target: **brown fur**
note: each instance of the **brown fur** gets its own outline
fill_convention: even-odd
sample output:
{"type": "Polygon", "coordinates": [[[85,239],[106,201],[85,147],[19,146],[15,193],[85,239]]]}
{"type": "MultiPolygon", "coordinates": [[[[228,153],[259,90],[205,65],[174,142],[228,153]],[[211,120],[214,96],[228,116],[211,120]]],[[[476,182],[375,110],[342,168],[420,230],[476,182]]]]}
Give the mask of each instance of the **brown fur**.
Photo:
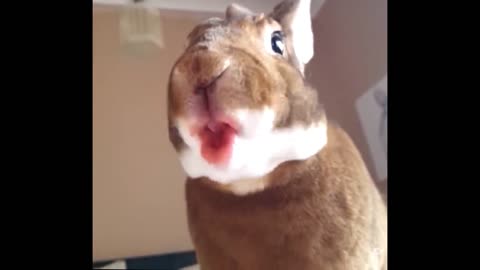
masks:
{"type": "Polygon", "coordinates": [[[329,125],[329,142],[325,148],[315,156],[304,162],[291,162],[281,165],[268,176],[271,186],[264,191],[244,196],[238,196],[221,189],[217,184],[206,179],[189,179],[186,184],[186,194],[190,229],[202,270],[231,269],[318,269],[359,270],[386,269],[386,208],[367,171],[360,155],[348,136],[336,126],[329,125]],[[379,250],[379,265],[373,265],[369,261],[374,250],[379,250]]]}
{"type": "MultiPolygon", "coordinates": [[[[232,110],[240,108],[258,109],[264,106],[268,106],[274,109],[276,113],[275,126],[279,128],[291,126],[297,123],[307,126],[325,118],[323,107],[319,104],[316,90],[309,87],[304,80],[300,71],[294,67],[297,62],[294,55],[287,50],[284,56],[273,56],[266,51],[262,42],[262,34],[266,27],[273,29],[281,29],[280,24],[270,17],[262,15],[254,17],[237,18],[232,21],[223,22],[218,20],[210,20],[195,27],[189,35],[186,50],[173,66],[170,76],[168,91],[168,114],[169,120],[195,113],[188,112],[187,107],[194,103],[194,95],[195,89],[209,84],[222,70],[223,60],[227,58],[231,60],[231,65],[222,77],[229,85],[228,89],[214,89],[217,103],[221,110],[232,110]]],[[[171,138],[176,149],[180,150],[184,145],[180,138],[171,138]]],[[[169,127],[172,133],[177,134],[175,123],[169,121],[169,127]]]]}
{"type": "MultiPolygon", "coordinates": [[[[328,143],[321,151],[307,160],[285,162],[260,179],[247,179],[223,185],[205,178],[186,180],[186,196],[190,231],[202,270],[308,269],[343,270],[371,270],[386,269],[387,235],[386,207],[367,170],[361,156],[348,135],[338,126],[328,123],[328,143]]],[[[306,126],[315,123],[326,122],[326,114],[317,97],[316,90],[308,86],[303,77],[303,64],[297,59],[291,43],[289,29],[284,27],[291,19],[288,12],[295,6],[294,1],[286,0],[269,15],[255,15],[247,10],[232,6],[227,9],[226,20],[210,20],[194,28],[188,37],[187,48],[172,69],[168,90],[168,109],[170,141],[179,153],[186,146],[179,134],[175,122],[176,118],[194,116],[195,112],[191,109],[199,101],[195,91],[203,87],[214,91],[216,106],[225,111],[242,108],[255,109],[267,106],[275,111],[275,128],[280,129],[299,124],[306,126]],[[282,29],[286,32],[285,55],[273,55],[266,50],[263,38],[266,31],[272,31],[282,29]],[[222,68],[227,57],[231,63],[227,69],[222,68]]]]}
{"type": "MultiPolygon", "coordinates": [[[[233,62],[228,71],[231,87],[228,91],[217,91],[217,98],[223,109],[251,108],[255,109],[265,105],[271,106],[283,102],[278,100],[284,98],[288,87],[285,83],[278,84],[283,81],[282,77],[297,77],[287,73],[297,72],[290,67],[288,63],[277,57],[268,57],[266,52],[262,55],[257,52],[263,50],[263,43],[259,42],[261,33],[259,25],[264,25],[269,18],[265,18],[258,21],[248,18],[235,21],[228,25],[220,24],[216,21],[199,25],[193,29],[189,37],[190,42],[185,52],[175,64],[170,77],[172,87],[169,92],[172,96],[173,115],[177,116],[184,113],[182,109],[194,89],[200,85],[204,85],[211,78],[215,76],[222,65],[221,60],[228,58],[233,62]],[[233,54],[236,57],[228,57],[233,54]],[[255,91],[245,91],[250,89],[255,91]]],[[[302,78],[297,78],[299,84],[302,78]]]]}

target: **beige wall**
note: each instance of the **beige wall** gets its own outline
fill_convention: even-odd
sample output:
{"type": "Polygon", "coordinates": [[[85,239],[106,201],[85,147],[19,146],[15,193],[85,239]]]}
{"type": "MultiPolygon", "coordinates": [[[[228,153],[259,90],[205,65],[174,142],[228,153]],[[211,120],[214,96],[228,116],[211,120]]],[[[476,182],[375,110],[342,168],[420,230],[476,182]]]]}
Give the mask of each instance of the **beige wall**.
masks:
{"type": "Polygon", "coordinates": [[[184,176],[168,141],[166,118],[166,86],[169,70],[179,53],[186,35],[195,23],[184,19],[167,18],[165,22],[165,40],[168,46],[163,50],[157,50],[143,56],[136,56],[128,53],[120,44],[118,33],[118,12],[103,10],[94,13],[93,24],[93,254],[94,260],[106,259],[114,257],[133,256],[192,249],[187,229],[183,193],[184,176]]]}
{"type": "MultiPolygon", "coordinates": [[[[94,12],[93,31],[93,246],[94,260],[143,255],[191,249],[186,222],[183,188],[184,177],[167,137],[165,107],[166,85],[169,69],[180,52],[185,36],[197,20],[170,16],[165,19],[165,39],[168,47],[142,57],[130,55],[120,45],[118,34],[118,13],[108,11],[94,12]]],[[[369,167],[373,173],[373,166],[353,103],[370,85],[383,76],[387,69],[386,46],[386,0],[329,0],[314,22],[316,56],[306,71],[308,78],[319,90],[320,96],[326,105],[330,118],[336,119],[352,136],[366,159],[369,167]]]]}

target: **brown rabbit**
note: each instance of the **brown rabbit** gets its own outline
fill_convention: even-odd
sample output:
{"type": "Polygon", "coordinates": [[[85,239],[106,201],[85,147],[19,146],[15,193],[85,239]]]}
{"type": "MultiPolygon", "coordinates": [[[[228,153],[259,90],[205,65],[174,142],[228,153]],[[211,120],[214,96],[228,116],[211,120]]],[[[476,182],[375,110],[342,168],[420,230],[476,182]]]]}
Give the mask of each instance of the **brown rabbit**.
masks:
{"type": "Polygon", "coordinates": [[[304,81],[304,67],[313,56],[313,36],[311,28],[310,1],[286,1],[278,4],[269,15],[254,13],[243,7],[233,4],[228,7],[224,19],[210,19],[194,28],[187,38],[187,48],[172,68],[168,93],[168,109],[170,140],[178,153],[179,159],[187,175],[186,193],[189,227],[200,267],[204,270],[311,269],[366,270],[387,269],[387,227],[386,208],[359,153],[349,137],[341,128],[327,120],[326,113],[317,98],[316,91],[304,81]]]}

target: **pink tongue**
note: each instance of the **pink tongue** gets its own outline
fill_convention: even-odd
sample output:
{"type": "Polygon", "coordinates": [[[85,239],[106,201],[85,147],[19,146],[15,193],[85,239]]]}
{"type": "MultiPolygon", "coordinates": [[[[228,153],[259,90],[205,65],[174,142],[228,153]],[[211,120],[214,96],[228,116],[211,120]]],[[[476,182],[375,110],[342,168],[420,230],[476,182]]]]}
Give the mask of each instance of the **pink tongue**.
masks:
{"type": "Polygon", "coordinates": [[[212,121],[208,123],[207,126],[210,131],[215,133],[216,132],[221,128],[221,124],[217,122],[212,121]]]}
{"type": "Polygon", "coordinates": [[[235,131],[232,127],[225,123],[211,121],[207,125],[200,133],[201,145],[201,153],[203,157],[207,162],[218,165],[227,162],[231,156],[233,143],[234,139],[235,131]]]}

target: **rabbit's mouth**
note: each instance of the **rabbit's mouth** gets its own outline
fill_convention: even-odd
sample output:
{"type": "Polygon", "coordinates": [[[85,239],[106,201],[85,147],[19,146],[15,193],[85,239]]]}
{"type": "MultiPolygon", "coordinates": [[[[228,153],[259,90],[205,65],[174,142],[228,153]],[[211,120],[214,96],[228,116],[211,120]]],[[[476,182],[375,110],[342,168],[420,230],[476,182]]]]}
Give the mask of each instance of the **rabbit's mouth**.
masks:
{"type": "Polygon", "coordinates": [[[233,110],[207,115],[190,115],[178,116],[174,120],[178,130],[178,135],[182,140],[185,146],[178,150],[180,160],[183,168],[191,178],[205,177],[221,183],[228,183],[242,179],[261,177],[270,172],[280,164],[286,161],[295,160],[303,160],[312,156],[326,145],[326,125],[324,121],[319,121],[308,126],[296,125],[279,129],[274,128],[275,112],[268,107],[262,110],[241,109],[233,110]]]}
{"type": "Polygon", "coordinates": [[[200,151],[203,158],[209,163],[215,165],[227,164],[233,151],[233,146],[235,138],[238,134],[238,126],[235,121],[227,117],[210,117],[202,121],[200,119],[191,129],[191,134],[200,140],[200,151]]]}
{"type": "Polygon", "coordinates": [[[227,163],[231,155],[233,149],[233,145],[236,131],[232,126],[227,123],[223,122],[210,121],[206,126],[199,131],[198,135],[201,142],[201,154],[204,159],[208,162],[212,164],[222,164],[227,163]]]}

